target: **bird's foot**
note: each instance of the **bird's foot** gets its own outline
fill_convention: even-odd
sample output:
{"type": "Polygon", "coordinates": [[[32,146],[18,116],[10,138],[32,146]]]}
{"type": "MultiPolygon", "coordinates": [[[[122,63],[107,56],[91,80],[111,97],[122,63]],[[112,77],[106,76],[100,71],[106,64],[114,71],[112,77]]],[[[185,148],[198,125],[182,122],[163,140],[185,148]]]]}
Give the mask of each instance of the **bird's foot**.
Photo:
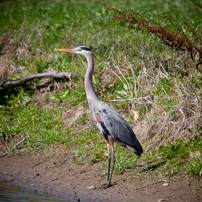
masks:
{"type": "Polygon", "coordinates": [[[97,189],[103,189],[101,190],[106,189],[116,184],[117,183],[110,184],[112,183],[107,182],[106,184],[102,184],[101,186],[94,188],[97,189]]]}
{"type": "Polygon", "coordinates": [[[106,189],[110,187],[111,185],[112,187],[111,183],[107,182],[107,183],[102,185],[102,188],[106,189]]]}
{"type": "Polygon", "coordinates": [[[97,187],[94,188],[100,190],[106,189],[111,186],[113,186],[108,184],[108,183],[104,184],[103,184],[97,187]]]}

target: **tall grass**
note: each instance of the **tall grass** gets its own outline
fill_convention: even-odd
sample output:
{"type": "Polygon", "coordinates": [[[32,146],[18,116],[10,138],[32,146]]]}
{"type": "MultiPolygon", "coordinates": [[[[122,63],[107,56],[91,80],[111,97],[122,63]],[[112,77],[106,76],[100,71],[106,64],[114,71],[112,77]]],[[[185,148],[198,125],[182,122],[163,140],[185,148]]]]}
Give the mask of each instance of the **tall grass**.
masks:
{"type": "MultiPolygon", "coordinates": [[[[0,113],[3,118],[0,124],[0,136],[3,141],[2,145],[7,153],[13,152],[12,148],[20,139],[23,133],[27,139],[14,151],[24,153],[43,149],[59,143],[73,149],[72,157],[76,162],[85,161],[91,164],[106,160],[106,146],[103,142],[101,136],[95,128],[88,110],[83,81],[87,63],[84,58],[77,55],[57,53],[56,48],[70,48],[82,45],[88,46],[96,56],[95,61],[96,68],[93,78],[95,88],[102,100],[107,102],[120,112],[131,125],[143,145],[145,153],[141,159],[139,159],[122,147],[116,146],[117,156],[116,171],[120,173],[128,169],[142,169],[146,171],[147,164],[159,165],[156,170],[168,176],[180,171],[193,174],[200,174],[202,169],[201,158],[201,144],[196,143],[201,141],[202,130],[201,125],[201,94],[202,86],[200,73],[191,68],[189,59],[186,55],[166,47],[159,40],[152,36],[124,28],[126,24],[112,20],[113,11],[96,4],[92,1],[58,1],[22,1],[16,2],[10,1],[6,7],[0,6],[0,35],[3,36],[7,31],[9,24],[13,23],[13,28],[18,30],[9,43],[7,50],[17,43],[19,48],[14,52],[0,57],[2,67],[0,73],[1,79],[16,79],[29,74],[44,72],[50,70],[76,72],[80,77],[67,83],[53,82],[46,88],[38,90],[32,90],[22,87],[13,90],[1,91],[0,106],[0,113]],[[179,157],[186,147],[188,156],[179,157]],[[177,69],[189,72],[188,76],[181,74],[177,69]],[[187,165],[187,171],[181,169],[181,165],[187,165]],[[162,157],[166,163],[157,164],[162,157]]],[[[187,21],[197,29],[201,30],[201,24],[199,18],[201,14],[199,10],[193,10],[189,1],[165,1],[163,5],[160,1],[136,1],[110,1],[111,6],[121,6],[127,9],[132,8],[157,19],[157,11],[170,15],[168,8],[171,8],[183,15],[188,12],[190,17],[187,21]]],[[[33,85],[39,85],[45,82],[46,81],[35,81],[33,85]]],[[[159,23],[165,24],[164,19],[160,18],[159,23]]]]}

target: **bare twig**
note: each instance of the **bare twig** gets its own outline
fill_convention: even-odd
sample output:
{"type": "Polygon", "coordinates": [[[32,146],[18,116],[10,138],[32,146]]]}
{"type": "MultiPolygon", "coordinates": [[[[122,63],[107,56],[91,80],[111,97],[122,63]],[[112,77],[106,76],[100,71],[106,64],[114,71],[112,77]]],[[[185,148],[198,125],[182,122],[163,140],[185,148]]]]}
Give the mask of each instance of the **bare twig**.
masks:
{"type": "Polygon", "coordinates": [[[17,51],[17,46],[12,49],[6,52],[0,52],[0,56],[1,55],[9,54],[15,51],[16,49],[17,51]]]}
{"type": "Polygon", "coordinates": [[[114,102],[118,102],[131,101],[132,103],[141,104],[155,104],[152,100],[150,96],[146,96],[146,97],[135,98],[125,99],[111,100],[110,101],[114,102]]]}
{"type": "Polygon", "coordinates": [[[151,182],[147,183],[144,185],[140,187],[135,188],[137,189],[141,189],[146,187],[152,183],[149,183],[151,182]]]}
{"type": "Polygon", "coordinates": [[[65,114],[67,114],[72,111],[72,110],[76,108],[85,102],[87,101],[85,100],[83,101],[77,105],[73,107],[72,108],[67,110],[63,115],[63,117],[67,115],[65,114]]]}
{"type": "MultiPolygon", "coordinates": [[[[171,20],[167,17],[161,14],[160,14],[169,24],[173,26],[174,30],[172,30],[166,27],[161,25],[157,22],[151,18],[142,14],[137,12],[138,11],[132,10],[134,12],[132,13],[123,9],[121,10],[116,9],[103,3],[97,2],[95,2],[109,8],[116,12],[119,15],[111,15],[113,16],[115,20],[119,20],[124,21],[130,23],[130,25],[125,27],[131,28],[152,34],[156,36],[161,39],[162,43],[173,48],[175,48],[180,51],[187,51],[190,55],[190,56],[193,61],[197,60],[195,64],[197,69],[200,64],[202,64],[202,46],[201,48],[202,40],[201,35],[195,31],[187,21],[186,21],[175,12],[171,10],[174,15],[184,24],[184,29],[192,35],[192,38],[187,36],[179,24],[171,20]],[[195,57],[196,53],[199,53],[199,57],[195,57]]],[[[201,6],[193,2],[196,5],[200,8],[202,8],[201,6]]]]}
{"type": "MultiPolygon", "coordinates": [[[[25,137],[15,145],[11,150],[12,151],[15,149],[27,139],[25,137]]],[[[7,155],[7,154],[7,152],[2,155],[0,156],[3,157],[7,155]]]]}

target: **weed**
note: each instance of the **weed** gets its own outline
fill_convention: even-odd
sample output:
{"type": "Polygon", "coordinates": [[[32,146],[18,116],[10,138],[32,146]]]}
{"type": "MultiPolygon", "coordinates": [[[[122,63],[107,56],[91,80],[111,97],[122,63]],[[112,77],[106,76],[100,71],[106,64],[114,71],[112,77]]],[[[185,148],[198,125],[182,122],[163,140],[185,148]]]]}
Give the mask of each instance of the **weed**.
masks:
{"type": "Polygon", "coordinates": [[[175,144],[171,143],[170,143],[166,146],[161,146],[158,151],[160,156],[162,156],[166,163],[163,169],[165,173],[163,174],[170,176],[180,171],[185,171],[190,174],[197,175],[201,175],[201,153],[198,157],[194,156],[192,160],[190,157],[191,153],[193,156],[192,152],[197,153],[201,150],[201,142],[200,138],[196,138],[193,140],[188,138],[187,140],[181,139],[177,139],[175,144]],[[187,159],[190,159],[188,162],[188,166],[185,166],[187,159]]]}
{"type": "Polygon", "coordinates": [[[159,152],[161,156],[165,159],[169,159],[170,160],[177,157],[181,159],[182,158],[187,158],[188,156],[188,152],[189,152],[187,148],[190,145],[188,144],[184,144],[184,140],[178,139],[177,139],[175,144],[171,143],[168,144],[168,146],[162,146],[159,148],[159,152]]]}
{"type": "Polygon", "coordinates": [[[193,158],[189,163],[189,166],[187,170],[187,173],[193,175],[197,175],[202,176],[202,160],[201,153],[199,157],[197,157],[193,158]]]}
{"type": "MultiPolygon", "coordinates": [[[[116,158],[115,171],[121,173],[130,169],[138,170],[143,177],[148,176],[152,173],[171,176],[179,172],[196,175],[201,175],[201,78],[201,73],[193,69],[188,56],[164,46],[158,39],[135,30],[126,30],[124,26],[128,24],[113,20],[112,11],[101,6],[92,1],[88,1],[87,5],[82,1],[64,1],[61,5],[60,1],[37,1],[33,5],[32,1],[19,1],[18,4],[0,7],[0,35],[3,36],[8,30],[8,26],[12,22],[15,33],[12,37],[8,50],[12,49],[13,45],[18,44],[17,51],[1,56],[4,66],[7,72],[5,78],[12,79],[18,79],[25,75],[52,70],[59,71],[75,72],[80,78],[60,86],[55,82],[53,87],[45,92],[41,91],[29,90],[25,87],[10,89],[0,93],[0,113],[1,117],[0,128],[0,136],[7,153],[27,153],[52,148],[57,144],[65,145],[77,163],[85,162],[91,164],[102,162],[101,170],[107,171],[107,149],[102,137],[90,120],[85,94],[84,79],[87,63],[85,58],[69,54],[59,55],[56,48],[72,48],[81,45],[89,46],[95,56],[95,71],[93,75],[93,81],[95,88],[102,100],[107,102],[120,112],[133,128],[144,149],[144,154],[140,159],[126,149],[120,146],[115,146],[116,158]],[[68,126],[67,122],[71,122],[72,108],[82,104],[85,115],[77,118],[75,124],[68,126]],[[26,139],[16,150],[12,150],[23,133],[26,139]],[[68,111],[68,115],[64,114],[68,111]]],[[[189,9],[190,1],[168,1],[163,4],[160,0],[154,1],[129,1],[125,4],[119,0],[110,2],[111,7],[121,5],[126,8],[133,8],[141,11],[145,15],[150,15],[165,27],[167,26],[165,18],[160,18],[154,10],[160,11],[167,16],[172,18],[168,7],[175,8],[179,7],[179,15],[186,13],[191,14],[188,20],[200,33],[201,27],[200,18],[191,18],[202,14],[197,9],[192,13],[189,9]]],[[[4,48],[3,52],[8,52],[4,48]]],[[[173,21],[177,20],[174,16],[173,21]]]]}
{"type": "MultiPolygon", "coordinates": [[[[168,46],[177,48],[177,50],[189,52],[193,61],[195,61],[199,56],[196,66],[196,70],[202,62],[202,55],[201,57],[202,50],[199,44],[201,44],[201,38],[199,33],[182,17],[176,12],[171,9],[170,10],[176,17],[175,21],[162,14],[160,14],[163,18],[165,20],[166,26],[161,24],[157,21],[150,17],[139,12],[135,10],[129,11],[124,10],[124,11],[119,10],[103,3],[99,3],[109,8],[118,14],[117,16],[113,15],[115,20],[119,20],[124,23],[124,22],[128,22],[129,26],[125,27],[131,28],[152,34],[159,38],[161,42],[168,46]],[[197,54],[198,53],[198,57],[195,57],[197,54]],[[168,24],[170,28],[168,28],[168,24]],[[181,27],[180,25],[181,22],[181,27]]],[[[193,3],[200,9],[202,8],[200,5],[193,3]]]]}

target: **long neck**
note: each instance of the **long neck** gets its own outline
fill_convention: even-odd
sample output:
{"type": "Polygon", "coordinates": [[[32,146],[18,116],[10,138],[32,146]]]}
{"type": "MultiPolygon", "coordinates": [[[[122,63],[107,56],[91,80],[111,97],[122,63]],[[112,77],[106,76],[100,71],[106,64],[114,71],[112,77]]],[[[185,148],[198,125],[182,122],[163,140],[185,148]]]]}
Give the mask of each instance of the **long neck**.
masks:
{"type": "Polygon", "coordinates": [[[94,88],[93,85],[92,80],[92,76],[94,69],[94,61],[92,53],[88,53],[90,54],[86,55],[87,60],[88,64],[88,66],[85,77],[85,86],[87,98],[88,99],[100,100],[96,93],[94,88]]]}

